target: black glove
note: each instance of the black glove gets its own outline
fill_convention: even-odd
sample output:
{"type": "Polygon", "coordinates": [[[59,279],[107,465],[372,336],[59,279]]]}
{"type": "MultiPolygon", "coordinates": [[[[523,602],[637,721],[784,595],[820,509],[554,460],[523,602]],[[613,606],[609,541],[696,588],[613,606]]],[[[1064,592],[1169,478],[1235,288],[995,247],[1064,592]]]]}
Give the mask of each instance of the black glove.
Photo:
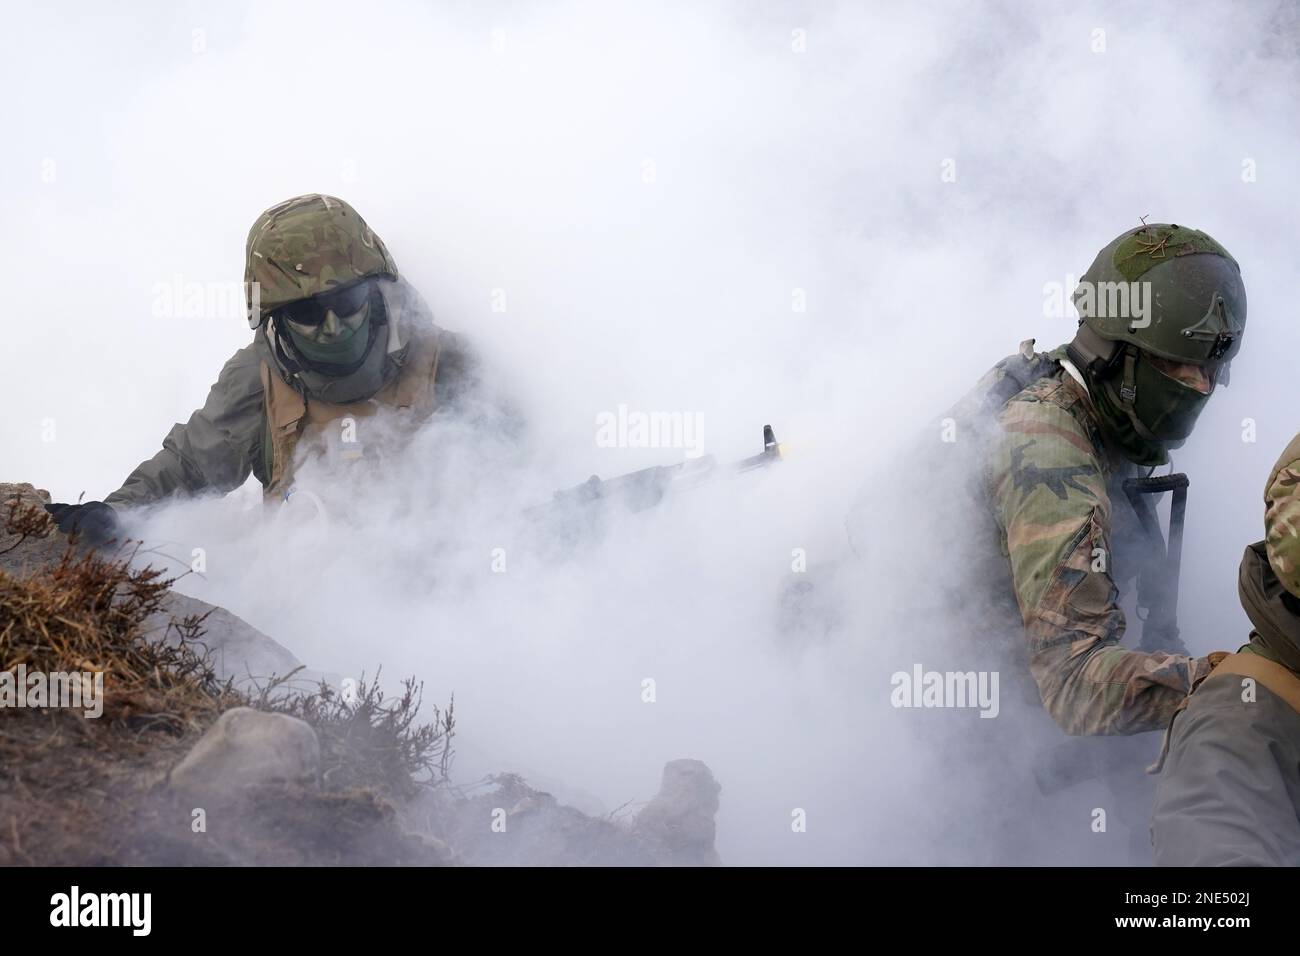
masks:
{"type": "Polygon", "coordinates": [[[77,535],[81,541],[97,548],[121,536],[117,515],[113,507],[101,501],[93,501],[80,504],[68,504],[58,503],[44,505],[45,509],[53,518],[60,532],[71,535],[77,535]]]}

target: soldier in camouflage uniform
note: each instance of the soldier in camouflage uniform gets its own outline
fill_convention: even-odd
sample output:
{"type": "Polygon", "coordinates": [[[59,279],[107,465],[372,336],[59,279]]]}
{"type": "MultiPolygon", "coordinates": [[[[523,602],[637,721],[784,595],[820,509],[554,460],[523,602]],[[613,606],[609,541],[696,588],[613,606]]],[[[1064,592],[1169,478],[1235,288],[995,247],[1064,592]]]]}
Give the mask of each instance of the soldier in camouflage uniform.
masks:
{"type": "Polygon", "coordinates": [[[1247,547],[1239,570],[1239,595],[1253,627],[1248,643],[1218,664],[1175,715],[1167,735],[1151,828],[1156,862],[1160,865],[1300,865],[1300,434],[1289,445],[1272,470],[1265,489],[1265,539],[1247,547]]]}
{"type": "Polygon", "coordinates": [[[1073,295],[1082,318],[1074,341],[1049,353],[1033,353],[1031,342],[993,369],[952,415],[976,426],[982,493],[1002,555],[1003,587],[1014,595],[1028,648],[1028,666],[1046,711],[1069,735],[1130,734],[1163,728],[1184,697],[1210,670],[1210,661],[1166,648],[1145,653],[1120,646],[1126,628],[1117,582],[1163,558],[1163,542],[1150,542],[1121,488],[1123,479],[1168,462],[1168,449],[1182,445],[1215,385],[1226,380],[1227,364],[1238,349],[1246,318],[1246,297],[1237,264],[1222,246],[1200,231],[1177,225],[1149,225],[1123,233],[1101,251],[1073,295]]]}
{"type": "Polygon", "coordinates": [[[1143,620],[1140,649],[1127,648],[1125,603],[1135,596],[1137,609],[1172,608],[1166,548],[1150,497],[1128,496],[1125,481],[1144,478],[1184,441],[1240,344],[1246,319],[1246,297],[1237,263],[1221,245],[1202,232],[1179,225],[1153,224],[1128,230],[1102,248],[1073,294],[1081,319],[1073,340],[1049,352],[1034,351],[1032,339],[995,366],[944,416],[937,433],[910,444],[864,487],[847,520],[855,562],[845,601],[864,591],[863,621],[889,671],[922,666],[952,675],[987,671],[1000,677],[999,718],[984,721],[963,710],[911,711],[901,716],[939,773],[959,786],[938,788],[909,808],[905,827],[941,849],[938,862],[1003,863],[1118,862],[1116,852],[1127,851],[1131,862],[1149,855],[1150,779],[1143,772],[1158,742],[1141,734],[1160,729],[1213,662],[1184,652],[1170,613],[1143,620]],[[1124,822],[1131,843],[1095,838],[1086,815],[1098,805],[1124,822]]]}
{"type": "Polygon", "coordinates": [[[400,415],[411,427],[464,399],[475,379],[472,362],[461,338],[434,325],[426,303],[400,275],[384,243],[345,201],[315,193],[290,199],[267,210],[255,222],[247,239],[245,276],[250,323],[256,337],[225,364],[202,407],[184,424],[174,425],[160,451],[129,475],[122,487],[100,502],[48,505],[61,529],[98,544],[117,536],[117,512],[174,497],[235,490],[253,473],[273,501],[291,494],[295,469],[307,454],[318,453],[340,422],[362,419],[382,410],[400,415]]]}
{"type": "Polygon", "coordinates": [[[1101,250],[1073,293],[1081,318],[1074,340],[1050,352],[1035,352],[1032,340],[995,366],[945,417],[953,436],[924,444],[910,470],[927,526],[951,533],[917,535],[887,559],[923,574],[934,593],[903,622],[925,664],[959,672],[990,669],[1002,676],[1001,712],[997,720],[931,722],[928,744],[963,785],[920,814],[916,826],[935,831],[935,839],[980,863],[1147,862],[1151,850],[1146,832],[1154,787],[1144,771],[1155,745],[1140,733],[1162,729],[1188,692],[1211,671],[1212,661],[1185,653],[1170,616],[1153,613],[1170,605],[1165,544],[1149,497],[1128,497],[1125,482],[1169,461],[1169,450],[1182,444],[1239,346],[1246,318],[1246,296],[1236,261],[1205,233],[1177,225],[1147,225],[1124,232],[1101,250]],[[1150,608],[1139,650],[1125,647],[1126,615],[1120,604],[1135,595],[1138,609],[1150,608]],[[1089,814],[1099,806],[1124,824],[1127,840],[1097,839],[1089,814]]]}

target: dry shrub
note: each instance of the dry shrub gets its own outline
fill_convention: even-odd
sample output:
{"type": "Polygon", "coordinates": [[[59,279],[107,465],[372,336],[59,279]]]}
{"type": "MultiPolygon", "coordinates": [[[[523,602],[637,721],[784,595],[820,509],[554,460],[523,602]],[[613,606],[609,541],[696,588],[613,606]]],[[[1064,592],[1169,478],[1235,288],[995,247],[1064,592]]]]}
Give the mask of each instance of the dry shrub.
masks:
{"type": "Polygon", "coordinates": [[[454,696],[444,711],[434,706],[432,722],[416,725],[414,721],[422,705],[422,685],[409,677],[402,682],[403,692],[396,700],[387,699],[379,687],[379,672],[369,684],[363,674],[353,699],[347,700],[337,690],[323,683],[311,694],[276,695],[272,686],[263,691],[255,705],[303,719],[315,729],[321,744],[322,776],[328,789],[374,788],[388,797],[411,798],[422,786],[446,782],[452,757],[451,743],[455,731],[454,696]]]}

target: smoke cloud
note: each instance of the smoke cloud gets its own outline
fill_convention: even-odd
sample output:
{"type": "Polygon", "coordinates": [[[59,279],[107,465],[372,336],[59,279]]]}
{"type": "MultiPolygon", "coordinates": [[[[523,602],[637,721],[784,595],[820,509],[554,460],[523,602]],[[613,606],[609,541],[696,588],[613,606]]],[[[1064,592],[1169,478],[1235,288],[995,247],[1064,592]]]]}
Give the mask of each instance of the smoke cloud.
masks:
{"type": "MultiPolygon", "coordinates": [[[[204,397],[223,361],[248,341],[247,325],[210,290],[242,279],[245,232],[262,208],[301,192],[340,194],[368,219],[443,326],[466,334],[480,352],[492,386],[528,423],[516,436],[485,412],[479,427],[437,419],[396,454],[384,420],[361,422],[362,461],[301,474],[312,498],[268,516],[255,482],[233,494],[159,508],[134,530],[183,570],[201,547],[207,567],[177,587],[236,612],[322,671],[421,677],[429,703],[457,695],[459,780],[512,769],[582,809],[607,811],[654,793],[665,760],[701,758],[722,783],[717,849],[728,864],[986,862],[994,828],[977,824],[988,794],[970,784],[972,819],[945,836],[910,826],[963,791],[947,772],[944,720],[994,724],[973,710],[935,714],[891,705],[891,675],[921,663],[910,621],[961,568],[870,577],[848,547],[844,519],[863,486],[927,486],[908,449],[938,430],[938,416],[1025,337],[1049,349],[1073,335],[1074,317],[1052,310],[1052,284],[1067,286],[1111,238],[1145,218],[1206,229],[1240,260],[1252,307],[1243,351],[1174,465],[1191,477],[1180,616],[1192,652],[1236,648],[1249,632],[1234,587],[1242,547],[1262,536],[1260,492],[1269,466],[1298,426],[1279,392],[1300,339],[1290,315],[1300,133],[1294,121],[1300,30],[1289,4],[1077,5],[1050,13],[1034,3],[944,4],[349,4],[144,4],[122,19],[88,3],[11,12],[2,71],[9,147],[0,156],[0,257],[8,266],[1,438],[8,480],[32,480],[60,500],[103,499],[204,397]],[[727,461],[758,453],[768,422],[786,449],[785,461],[609,520],[567,548],[522,513],[560,488],[702,453],[727,461]],[[598,441],[600,422],[621,411],[689,417],[691,442],[598,441]],[[207,298],[187,309],[185,285],[196,282],[207,298]]],[[[1026,837],[1025,862],[1112,862],[1118,849],[1088,838],[1084,787],[1034,812],[1082,815],[1080,841],[1026,837]]],[[[952,535],[933,510],[901,510],[880,490],[873,556],[952,535]]]]}

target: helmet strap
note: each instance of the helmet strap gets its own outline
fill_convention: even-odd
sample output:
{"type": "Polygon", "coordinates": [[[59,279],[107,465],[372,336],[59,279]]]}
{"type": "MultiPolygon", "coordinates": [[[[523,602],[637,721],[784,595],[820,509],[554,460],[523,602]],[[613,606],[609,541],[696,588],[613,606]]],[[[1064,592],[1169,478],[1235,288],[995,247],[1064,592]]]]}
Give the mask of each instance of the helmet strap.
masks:
{"type": "Polygon", "coordinates": [[[1124,348],[1123,371],[1119,393],[1120,400],[1127,406],[1133,406],[1137,395],[1135,370],[1138,350],[1134,345],[1129,344],[1124,348]]]}
{"type": "Polygon", "coordinates": [[[1136,381],[1136,366],[1139,349],[1130,343],[1124,347],[1123,369],[1117,393],[1120,403],[1120,410],[1125,414],[1136,433],[1146,441],[1160,443],[1160,441],[1138,417],[1135,406],[1137,394],[1136,381]]]}
{"type": "Polygon", "coordinates": [[[1163,444],[1140,420],[1132,408],[1127,408],[1126,411],[1136,433],[1145,440],[1158,443],[1163,444]]]}

